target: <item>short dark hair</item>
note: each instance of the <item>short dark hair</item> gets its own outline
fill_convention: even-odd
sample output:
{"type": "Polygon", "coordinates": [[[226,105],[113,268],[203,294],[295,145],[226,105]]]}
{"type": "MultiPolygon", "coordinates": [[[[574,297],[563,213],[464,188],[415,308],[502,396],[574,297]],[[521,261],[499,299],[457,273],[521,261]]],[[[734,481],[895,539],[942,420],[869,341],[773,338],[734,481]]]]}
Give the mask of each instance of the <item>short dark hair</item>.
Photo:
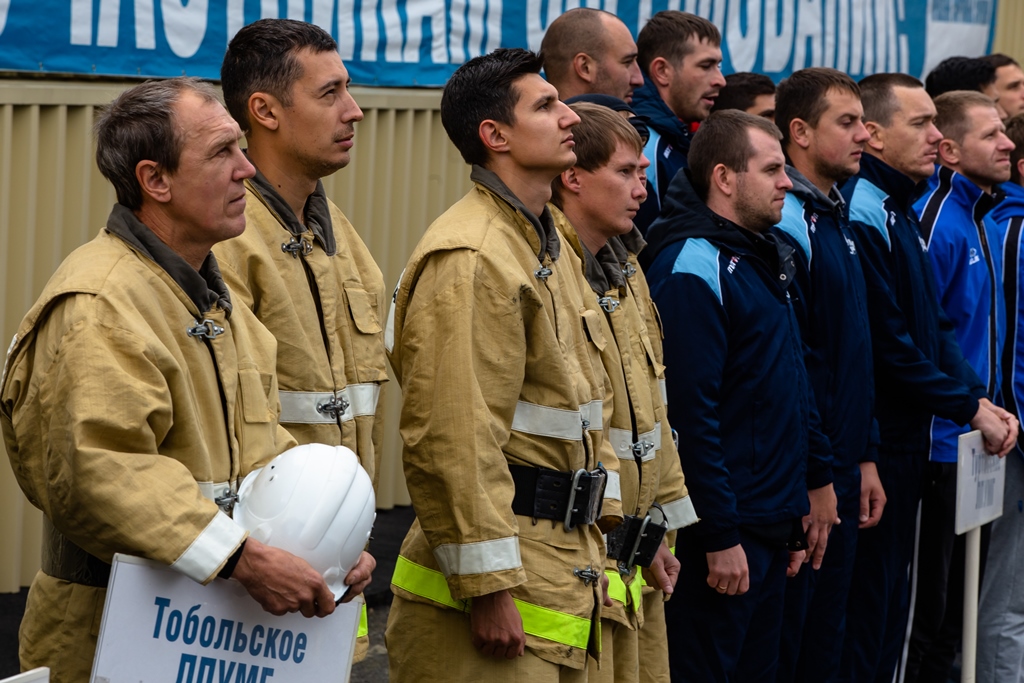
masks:
{"type": "Polygon", "coordinates": [[[737,72],[725,77],[726,85],[720,89],[719,94],[711,111],[715,111],[731,109],[746,110],[753,106],[757,97],[763,95],[775,95],[776,87],[773,81],[767,75],[750,72],[737,72]]]}
{"type": "Polygon", "coordinates": [[[1003,53],[995,53],[977,58],[992,65],[996,69],[1011,65],[1019,67],[1019,63],[1011,57],[1003,53]]]}
{"type": "Polygon", "coordinates": [[[570,76],[574,56],[582,52],[595,57],[605,50],[607,32],[601,15],[607,14],[619,22],[612,14],[596,9],[580,7],[564,12],[550,24],[542,40],[539,53],[547,79],[557,87],[570,76]]]}
{"type": "Polygon", "coordinates": [[[514,111],[520,95],[514,83],[528,74],[540,74],[541,60],[534,52],[519,48],[499,48],[488,54],[472,59],[457,69],[443,89],[440,107],[441,121],[448,135],[468,164],[485,165],[489,154],[479,135],[479,125],[488,119],[507,124],[515,124],[514,111]]]}
{"type": "Polygon", "coordinates": [[[778,127],[767,119],[738,110],[725,110],[712,113],[699,127],[692,140],[688,155],[688,161],[691,184],[702,201],[707,201],[711,181],[712,171],[719,163],[736,172],[745,172],[754,153],[749,134],[750,129],[760,130],[777,139],[782,137],[778,127]]]}
{"type": "MultiPolygon", "coordinates": [[[[580,122],[573,127],[574,149],[577,159],[575,166],[591,173],[608,164],[620,141],[632,147],[638,156],[643,153],[643,142],[640,135],[621,113],[615,111],[608,107],[588,102],[576,102],[569,106],[580,118],[580,122]]],[[[563,187],[560,174],[553,182],[553,201],[561,208],[561,199],[563,187]]]]}
{"type": "Polygon", "coordinates": [[[798,70],[781,82],[776,91],[776,106],[775,121],[782,133],[783,146],[789,143],[789,128],[792,121],[798,119],[805,121],[812,127],[816,127],[827,106],[827,94],[832,91],[848,92],[860,98],[860,91],[856,82],[846,74],[835,69],[824,67],[813,67],[798,70]]]}
{"type": "Polygon", "coordinates": [[[939,63],[925,78],[925,89],[933,99],[946,92],[961,90],[981,91],[996,80],[996,67],[984,59],[955,56],[946,59],[939,63]]]}
{"type": "Polygon", "coordinates": [[[297,52],[306,48],[315,54],[338,50],[337,42],[326,31],[314,24],[287,19],[261,19],[242,28],[230,41],[221,68],[222,89],[228,111],[245,133],[251,131],[248,116],[248,102],[253,93],[262,92],[272,95],[286,107],[291,105],[291,90],[294,83],[303,76],[302,68],[296,58],[297,52]]]}
{"type": "Polygon", "coordinates": [[[896,87],[911,88],[924,88],[920,80],[906,74],[896,72],[894,73],[880,73],[868,76],[859,81],[860,94],[866,121],[874,122],[884,127],[891,126],[893,114],[900,108],[894,92],[896,87]]]}
{"type": "Polygon", "coordinates": [[[648,74],[651,62],[660,56],[675,65],[680,64],[686,56],[693,52],[696,43],[704,41],[716,46],[721,45],[721,35],[717,27],[707,19],[690,13],[673,10],[664,10],[653,15],[640,32],[637,39],[638,53],[638,62],[644,74],[648,74]]]}
{"type": "Polygon", "coordinates": [[[1005,133],[1016,146],[1011,153],[1011,182],[1021,186],[1022,183],[1022,176],[1018,169],[1018,164],[1021,159],[1024,159],[1024,114],[1019,114],[1009,118],[1006,122],[1006,129],[1005,133]]]}
{"type": "Polygon", "coordinates": [[[935,124],[942,134],[944,138],[953,140],[958,143],[962,143],[969,129],[968,111],[977,107],[987,107],[996,108],[996,102],[985,94],[976,91],[960,90],[947,92],[935,98],[934,102],[936,107],[937,113],[935,124]]]}
{"type": "Polygon", "coordinates": [[[205,102],[218,102],[216,91],[210,85],[195,78],[178,77],[159,81],[148,81],[124,91],[100,112],[95,124],[97,166],[101,172],[114,186],[119,203],[132,210],[141,209],[143,195],[136,176],[136,166],[143,160],[154,161],[164,172],[173,173],[177,170],[184,142],[184,132],[175,122],[175,106],[185,92],[193,92],[205,102]]]}

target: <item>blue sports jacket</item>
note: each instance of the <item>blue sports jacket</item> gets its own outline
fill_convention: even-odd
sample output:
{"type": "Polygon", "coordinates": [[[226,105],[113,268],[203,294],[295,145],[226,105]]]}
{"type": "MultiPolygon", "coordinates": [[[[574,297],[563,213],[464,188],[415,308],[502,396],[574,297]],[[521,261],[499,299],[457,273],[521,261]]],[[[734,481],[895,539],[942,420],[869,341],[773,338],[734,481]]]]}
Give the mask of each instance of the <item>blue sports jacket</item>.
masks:
{"type": "MultiPolygon", "coordinates": [[[[673,179],[680,169],[688,167],[687,159],[691,138],[688,125],[678,118],[661,98],[656,87],[645,75],[643,86],[634,91],[632,105],[636,114],[647,117],[650,136],[643,152],[652,164],[648,172],[648,197],[633,220],[634,224],[644,234],[660,213],[665,195],[673,179]]],[[[641,264],[649,263],[641,254],[641,264]]]]}
{"type": "Polygon", "coordinates": [[[786,171],[794,186],[787,194],[780,223],[774,230],[796,249],[796,282],[791,291],[804,342],[804,358],[824,432],[832,447],[833,466],[849,471],[861,462],[877,460],[876,444],[872,444],[874,417],[874,386],[870,331],[864,276],[846,214],[844,200],[835,187],[827,197],[795,168],[787,166],[786,171]]]}
{"type": "MultiPolygon", "coordinates": [[[[1006,314],[1006,331],[1001,363],[1001,397],[1006,408],[1020,418],[1024,402],[1024,324],[1024,280],[1021,276],[1023,267],[1021,243],[1024,232],[1024,188],[1013,183],[1005,183],[1001,186],[1005,196],[985,218],[988,230],[1004,236],[1002,264],[1002,285],[1006,314]]],[[[1018,452],[1024,454],[1018,440],[1018,452]]]]}
{"type": "MultiPolygon", "coordinates": [[[[984,218],[1003,195],[998,189],[995,196],[984,192],[964,176],[944,166],[938,166],[923,195],[914,205],[933,268],[939,300],[945,313],[954,326],[957,340],[964,356],[984,383],[988,397],[997,397],[1001,381],[999,368],[1005,333],[1005,312],[1001,281],[1003,232],[993,223],[985,223],[984,218]]],[[[930,461],[957,462],[958,436],[969,430],[946,419],[936,418],[931,425],[930,461]]]]}
{"type": "Polygon", "coordinates": [[[918,192],[911,179],[870,154],[863,155],[860,172],[845,183],[841,191],[849,207],[850,226],[861,258],[866,282],[875,371],[876,413],[880,434],[881,451],[919,455],[929,451],[933,416],[943,417],[963,426],[977,413],[978,399],[987,396],[985,386],[965,359],[956,340],[953,326],[940,307],[932,267],[912,204],[918,192]]]}
{"type": "Polygon", "coordinates": [[[739,527],[762,536],[764,528],[796,522],[809,511],[808,490],[832,483],[827,442],[817,429],[817,419],[804,366],[802,343],[789,292],[795,270],[792,247],[778,242],[771,233],[760,237],[711,212],[695,194],[686,171],[676,176],[667,195],[665,212],[651,227],[648,240],[654,263],[646,274],[664,326],[669,419],[679,434],[679,453],[696,510],[703,521],[693,527],[694,542],[710,553],[739,544],[739,527]],[[815,460],[809,469],[813,439],[815,460]]]}

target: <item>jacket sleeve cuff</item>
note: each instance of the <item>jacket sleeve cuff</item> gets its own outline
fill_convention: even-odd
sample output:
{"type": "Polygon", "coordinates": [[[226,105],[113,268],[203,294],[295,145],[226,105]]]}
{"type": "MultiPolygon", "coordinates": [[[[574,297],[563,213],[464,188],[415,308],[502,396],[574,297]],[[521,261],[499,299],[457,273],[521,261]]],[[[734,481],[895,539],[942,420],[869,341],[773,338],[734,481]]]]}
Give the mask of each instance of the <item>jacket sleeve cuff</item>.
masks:
{"type": "Polygon", "coordinates": [[[716,552],[728,549],[740,544],[741,540],[738,528],[734,528],[736,527],[713,532],[701,536],[701,544],[706,552],[716,552]]]}
{"type": "Polygon", "coordinates": [[[820,468],[808,469],[806,480],[808,490],[814,490],[828,485],[833,483],[833,474],[830,466],[820,468]]]}
{"type": "Polygon", "coordinates": [[[513,588],[526,582],[527,578],[525,571],[522,567],[483,574],[459,575],[447,576],[447,582],[451,596],[454,600],[464,600],[479,596],[513,588]]]}
{"type": "Polygon", "coordinates": [[[867,462],[878,463],[878,449],[876,445],[872,445],[867,448],[862,456],[859,461],[861,463],[867,462]]]}
{"type": "Polygon", "coordinates": [[[213,579],[238,548],[247,536],[247,532],[224,513],[218,510],[217,514],[185,551],[171,564],[171,568],[184,574],[197,582],[205,584],[213,579]]]}
{"type": "Polygon", "coordinates": [[[968,425],[977,413],[980,406],[979,399],[988,397],[982,389],[980,396],[975,395],[978,390],[974,390],[965,405],[963,411],[957,415],[953,416],[953,421],[962,426],[968,425]]]}

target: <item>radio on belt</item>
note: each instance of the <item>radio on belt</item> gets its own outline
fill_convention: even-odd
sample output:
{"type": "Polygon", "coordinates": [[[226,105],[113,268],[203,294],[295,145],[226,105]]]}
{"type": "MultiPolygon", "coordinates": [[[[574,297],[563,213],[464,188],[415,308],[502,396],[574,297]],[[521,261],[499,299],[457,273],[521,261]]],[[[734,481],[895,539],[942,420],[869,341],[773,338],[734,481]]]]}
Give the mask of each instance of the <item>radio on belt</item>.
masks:
{"type": "Polygon", "coordinates": [[[654,502],[646,516],[625,516],[622,524],[617,527],[607,535],[607,556],[617,562],[620,573],[628,573],[633,565],[649,568],[667,531],[667,519],[661,506],[654,502]]]}

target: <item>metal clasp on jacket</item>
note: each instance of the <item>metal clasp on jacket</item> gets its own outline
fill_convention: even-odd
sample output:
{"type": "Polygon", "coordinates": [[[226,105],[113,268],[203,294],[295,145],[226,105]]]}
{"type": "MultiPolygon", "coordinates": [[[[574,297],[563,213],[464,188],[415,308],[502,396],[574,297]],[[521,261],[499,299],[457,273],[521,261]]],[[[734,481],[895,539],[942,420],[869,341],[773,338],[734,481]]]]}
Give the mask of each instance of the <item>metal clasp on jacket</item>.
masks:
{"type": "Polygon", "coordinates": [[[574,568],[573,575],[582,580],[587,587],[593,582],[597,582],[602,574],[596,570],[594,570],[592,566],[588,566],[586,569],[574,568]]]}
{"type": "Polygon", "coordinates": [[[214,501],[224,513],[230,516],[232,515],[233,509],[239,498],[238,494],[228,489],[223,495],[215,497],[214,501]]]}
{"type": "Polygon", "coordinates": [[[655,448],[655,443],[644,440],[633,443],[631,449],[634,455],[642,458],[655,448]]]}
{"type": "Polygon", "coordinates": [[[188,336],[194,338],[213,339],[225,332],[224,328],[216,324],[213,320],[207,318],[202,321],[195,321],[195,324],[186,329],[188,336]]]}
{"type": "Polygon", "coordinates": [[[637,271],[633,264],[627,262],[627,264],[622,267],[622,272],[625,277],[630,278],[634,276],[637,271]]]}
{"type": "Polygon", "coordinates": [[[540,264],[537,270],[534,271],[534,275],[539,279],[545,281],[551,276],[553,272],[552,269],[542,264],[540,264]]]}
{"type": "Polygon", "coordinates": [[[620,300],[607,296],[603,296],[598,299],[598,303],[605,312],[610,313],[614,312],[621,304],[620,300]]]}
{"type": "Polygon", "coordinates": [[[281,248],[282,252],[291,254],[292,258],[298,258],[299,254],[308,255],[314,250],[312,244],[303,240],[293,237],[290,242],[281,244],[281,248]]]}
{"type": "Polygon", "coordinates": [[[344,397],[337,397],[332,395],[328,400],[318,403],[316,407],[317,412],[321,414],[329,414],[333,419],[337,419],[347,411],[350,405],[349,401],[344,397]]]}

